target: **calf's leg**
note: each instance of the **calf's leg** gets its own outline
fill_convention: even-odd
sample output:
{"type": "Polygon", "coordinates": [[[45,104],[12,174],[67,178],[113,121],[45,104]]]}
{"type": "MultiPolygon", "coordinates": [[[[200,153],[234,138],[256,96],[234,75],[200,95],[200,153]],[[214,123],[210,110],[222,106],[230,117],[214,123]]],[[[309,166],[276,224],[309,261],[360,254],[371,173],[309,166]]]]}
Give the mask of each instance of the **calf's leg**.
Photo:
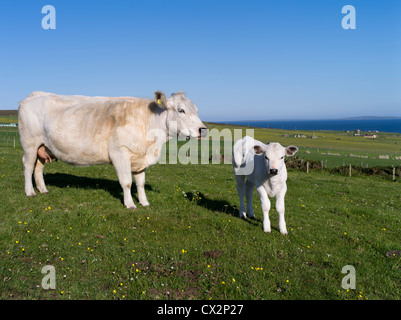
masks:
{"type": "Polygon", "coordinates": [[[257,192],[260,198],[262,210],[263,212],[263,228],[264,232],[269,233],[271,232],[271,226],[269,216],[269,212],[271,205],[271,204],[266,191],[264,187],[262,186],[261,186],[257,188],[257,192]]]}
{"type": "Polygon", "coordinates": [[[235,176],[237,184],[236,186],[238,193],[239,198],[240,200],[239,217],[242,218],[246,218],[246,214],[244,201],[245,193],[245,176],[239,175],[237,175],[235,176]]]}
{"type": "Polygon", "coordinates": [[[254,219],[253,205],[252,201],[253,195],[254,185],[248,179],[246,182],[246,194],[247,210],[247,214],[249,218],[254,219]]]}
{"type": "Polygon", "coordinates": [[[285,194],[285,189],[284,191],[277,195],[276,202],[276,209],[279,215],[279,229],[281,234],[286,235],[288,234],[286,227],[286,224],[284,216],[285,210],[285,200],[284,202],[285,194]]]}

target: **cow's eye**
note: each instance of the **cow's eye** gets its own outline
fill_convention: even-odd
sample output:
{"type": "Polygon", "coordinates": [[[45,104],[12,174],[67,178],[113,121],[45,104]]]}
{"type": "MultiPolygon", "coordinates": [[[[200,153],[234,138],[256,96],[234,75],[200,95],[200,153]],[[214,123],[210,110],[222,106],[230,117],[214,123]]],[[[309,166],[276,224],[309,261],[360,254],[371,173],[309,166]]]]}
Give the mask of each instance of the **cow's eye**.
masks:
{"type": "Polygon", "coordinates": [[[183,109],[179,109],[179,111],[178,109],[179,113],[181,113],[185,114],[185,110],[183,109]]]}
{"type": "Polygon", "coordinates": [[[280,158],[283,159],[285,157],[283,156],[280,158]]]}
{"type": "Polygon", "coordinates": [[[266,160],[270,160],[269,159],[266,155],[265,158],[266,160]]]}

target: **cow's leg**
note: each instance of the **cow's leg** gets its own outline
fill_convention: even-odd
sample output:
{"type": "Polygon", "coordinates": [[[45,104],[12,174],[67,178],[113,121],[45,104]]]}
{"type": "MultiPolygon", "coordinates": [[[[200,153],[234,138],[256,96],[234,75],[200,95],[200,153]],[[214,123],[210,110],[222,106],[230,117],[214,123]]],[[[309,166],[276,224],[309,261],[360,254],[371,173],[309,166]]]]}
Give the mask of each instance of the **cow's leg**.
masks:
{"type": "Polygon", "coordinates": [[[36,194],[33,188],[32,177],[32,176],[37,158],[37,153],[36,149],[31,149],[33,150],[27,150],[29,151],[24,150],[24,154],[22,159],[24,168],[25,184],[25,192],[28,197],[32,197],[37,195],[36,194]]]}
{"type": "Polygon", "coordinates": [[[285,194],[285,190],[282,191],[284,192],[280,192],[277,196],[276,201],[276,209],[279,214],[279,229],[281,234],[286,235],[288,234],[286,227],[286,223],[284,218],[285,208],[285,200],[284,202],[285,194]]]}
{"type": "Polygon", "coordinates": [[[236,186],[240,200],[239,217],[242,218],[246,218],[246,214],[244,201],[245,193],[245,176],[241,175],[237,175],[235,176],[237,184],[236,186]]]}
{"type": "Polygon", "coordinates": [[[264,232],[269,233],[271,232],[271,228],[269,216],[269,212],[271,204],[266,192],[265,187],[261,186],[257,188],[257,192],[260,198],[262,210],[263,212],[263,228],[264,232]]]}
{"type": "Polygon", "coordinates": [[[38,158],[36,162],[35,168],[34,171],[34,176],[37,189],[42,193],[48,193],[48,191],[45,185],[44,179],[43,176],[43,172],[44,164],[46,160],[42,159],[43,158],[38,158]]]}
{"type": "Polygon", "coordinates": [[[247,211],[247,215],[249,218],[254,219],[253,205],[252,201],[253,195],[254,186],[253,183],[248,180],[246,182],[246,193],[247,211]]]}
{"type": "Polygon", "coordinates": [[[114,166],[115,167],[120,184],[123,190],[124,198],[124,204],[127,208],[132,209],[136,209],[136,206],[133,201],[131,193],[132,178],[131,167],[130,159],[128,154],[123,150],[119,150],[112,153],[110,157],[114,166]]]}
{"type": "Polygon", "coordinates": [[[145,187],[144,189],[145,183],[145,171],[143,171],[139,173],[134,173],[134,177],[137,188],[138,196],[139,201],[142,206],[149,206],[149,203],[146,196],[145,191],[145,187]]]}

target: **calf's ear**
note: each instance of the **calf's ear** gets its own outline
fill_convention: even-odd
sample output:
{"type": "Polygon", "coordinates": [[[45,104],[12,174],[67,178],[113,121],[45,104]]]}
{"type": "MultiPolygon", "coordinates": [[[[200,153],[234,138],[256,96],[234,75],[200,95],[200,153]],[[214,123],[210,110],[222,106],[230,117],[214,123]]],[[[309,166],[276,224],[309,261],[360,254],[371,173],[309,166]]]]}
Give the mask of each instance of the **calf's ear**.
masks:
{"type": "Polygon", "coordinates": [[[289,156],[293,156],[298,150],[299,149],[295,146],[290,145],[290,147],[289,145],[286,149],[285,147],[286,155],[289,156]]]}
{"type": "Polygon", "coordinates": [[[265,148],[261,146],[257,145],[255,145],[254,148],[255,153],[257,154],[261,154],[265,152],[265,148]]]}
{"type": "Polygon", "coordinates": [[[154,95],[155,101],[156,99],[157,104],[164,108],[166,108],[166,103],[167,99],[165,93],[161,91],[155,91],[154,95]]]}

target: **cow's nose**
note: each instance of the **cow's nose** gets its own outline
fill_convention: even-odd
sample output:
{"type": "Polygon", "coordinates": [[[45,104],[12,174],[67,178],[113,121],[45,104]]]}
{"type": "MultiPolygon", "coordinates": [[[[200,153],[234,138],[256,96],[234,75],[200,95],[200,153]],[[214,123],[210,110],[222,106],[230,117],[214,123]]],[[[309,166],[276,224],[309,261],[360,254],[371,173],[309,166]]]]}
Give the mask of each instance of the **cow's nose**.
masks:
{"type": "Polygon", "coordinates": [[[278,169],[270,169],[270,174],[273,175],[277,175],[278,171],[278,169]]]}
{"type": "Polygon", "coordinates": [[[203,128],[199,128],[199,133],[200,137],[203,137],[207,136],[208,129],[205,127],[201,127],[203,128]]]}

